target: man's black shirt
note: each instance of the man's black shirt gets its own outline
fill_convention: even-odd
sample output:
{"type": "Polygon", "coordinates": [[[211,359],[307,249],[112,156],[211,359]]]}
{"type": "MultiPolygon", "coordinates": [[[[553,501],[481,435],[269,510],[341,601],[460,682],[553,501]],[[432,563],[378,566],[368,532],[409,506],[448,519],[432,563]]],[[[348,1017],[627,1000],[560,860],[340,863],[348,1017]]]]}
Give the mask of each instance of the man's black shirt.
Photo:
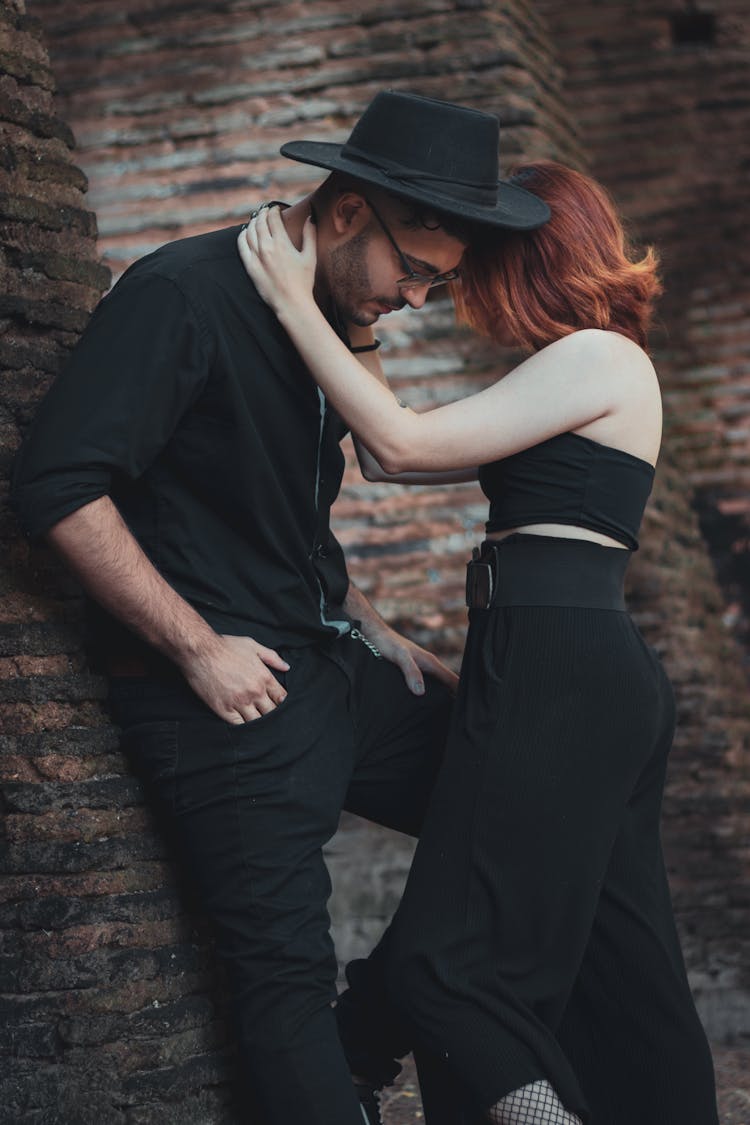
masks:
{"type": "Polygon", "coordinates": [[[340,486],[344,461],[339,443],[346,429],[318,389],[286,334],[247,276],[236,249],[237,227],[171,243],[135,263],[100,303],[66,367],[43,402],[14,468],[13,503],[29,535],[40,535],[66,515],[109,493],[135,537],[164,578],[219,632],[248,635],[269,646],[306,644],[347,630],[340,608],[349,586],[343,555],[329,528],[329,512],[340,486]]]}

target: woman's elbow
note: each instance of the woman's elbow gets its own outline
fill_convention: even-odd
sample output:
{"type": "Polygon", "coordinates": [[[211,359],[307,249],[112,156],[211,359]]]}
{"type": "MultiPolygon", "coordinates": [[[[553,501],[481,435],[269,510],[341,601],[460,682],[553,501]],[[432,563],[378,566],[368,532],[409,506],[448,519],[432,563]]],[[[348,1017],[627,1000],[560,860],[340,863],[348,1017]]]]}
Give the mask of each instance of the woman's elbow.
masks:
{"type": "Polygon", "coordinates": [[[400,458],[386,454],[379,458],[379,461],[384,477],[387,478],[401,475],[406,469],[400,458]]]}
{"type": "Polygon", "coordinates": [[[397,418],[375,428],[368,438],[367,447],[373,460],[377,462],[377,466],[388,478],[419,469],[418,461],[423,437],[419,417],[406,408],[398,411],[397,418]]]}
{"type": "Polygon", "coordinates": [[[363,464],[360,464],[360,471],[364,480],[368,482],[377,482],[386,479],[386,474],[378,464],[374,461],[363,464]]]}
{"type": "Polygon", "coordinates": [[[414,450],[410,448],[405,444],[397,441],[386,441],[377,452],[377,460],[384,473],[391,477],[418,470],[419,466],[416,463],[417,458],[414,450]]]}

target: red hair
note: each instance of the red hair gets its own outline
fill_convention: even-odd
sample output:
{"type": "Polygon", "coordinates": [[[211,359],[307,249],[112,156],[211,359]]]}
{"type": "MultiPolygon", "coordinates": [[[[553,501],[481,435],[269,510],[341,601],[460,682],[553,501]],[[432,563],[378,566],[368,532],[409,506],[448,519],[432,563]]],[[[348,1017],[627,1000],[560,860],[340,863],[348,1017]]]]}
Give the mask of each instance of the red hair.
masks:
{"type": "Polygon", "coordinates": [[[462,282],[452,287],[458,318],[486,336],[534,351],[575,330],[595,327],[617,331],[645,348],[655,300],[663,288],[657,275],[658,257],[651,246],[639,260],[628,243],[618,213],[606,190],[592,179],[559,163],[544,160],[518,166],[512,180],[545,200],[550,205],[551,220],[533,232],[502,231],[467,249],[461,267],[462,282]]]}

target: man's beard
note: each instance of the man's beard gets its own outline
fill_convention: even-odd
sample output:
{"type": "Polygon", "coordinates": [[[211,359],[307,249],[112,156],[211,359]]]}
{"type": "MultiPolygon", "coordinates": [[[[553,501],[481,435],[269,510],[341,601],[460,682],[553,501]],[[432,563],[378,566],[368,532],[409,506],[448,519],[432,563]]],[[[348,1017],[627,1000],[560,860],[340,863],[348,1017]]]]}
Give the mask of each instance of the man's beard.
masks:
{"type": "Polygon", "coordinates": [[[401,308],[404,303],[400,294],[394,298],[375,296],[372,291],[367,261],[367,249],[370,239],[370,225],[347,242],[333,250],[330,255],[330,285],[331,295],[341,317],[345,320],[362,327],[371,326],[378,318],[378,313],[363,310],[362,305],[366,302],[374,302],[401,308]]]}

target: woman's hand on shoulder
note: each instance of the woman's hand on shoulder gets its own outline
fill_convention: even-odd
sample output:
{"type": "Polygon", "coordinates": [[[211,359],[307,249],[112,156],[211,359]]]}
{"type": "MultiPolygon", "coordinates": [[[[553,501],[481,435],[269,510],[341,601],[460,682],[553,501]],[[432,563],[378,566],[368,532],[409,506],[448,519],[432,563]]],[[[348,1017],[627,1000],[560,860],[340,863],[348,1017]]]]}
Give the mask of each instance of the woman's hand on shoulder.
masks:
{"type": "Polygon", "coordinates": [[[260,295],[279,317],[313,301],[313,288],[317,261],[315,228],[309,216],[304,224],[301,250],[295,248],[285,228],[280,208],[262,208],[238,235],[238,250],[244,266],[260,295]]]}

